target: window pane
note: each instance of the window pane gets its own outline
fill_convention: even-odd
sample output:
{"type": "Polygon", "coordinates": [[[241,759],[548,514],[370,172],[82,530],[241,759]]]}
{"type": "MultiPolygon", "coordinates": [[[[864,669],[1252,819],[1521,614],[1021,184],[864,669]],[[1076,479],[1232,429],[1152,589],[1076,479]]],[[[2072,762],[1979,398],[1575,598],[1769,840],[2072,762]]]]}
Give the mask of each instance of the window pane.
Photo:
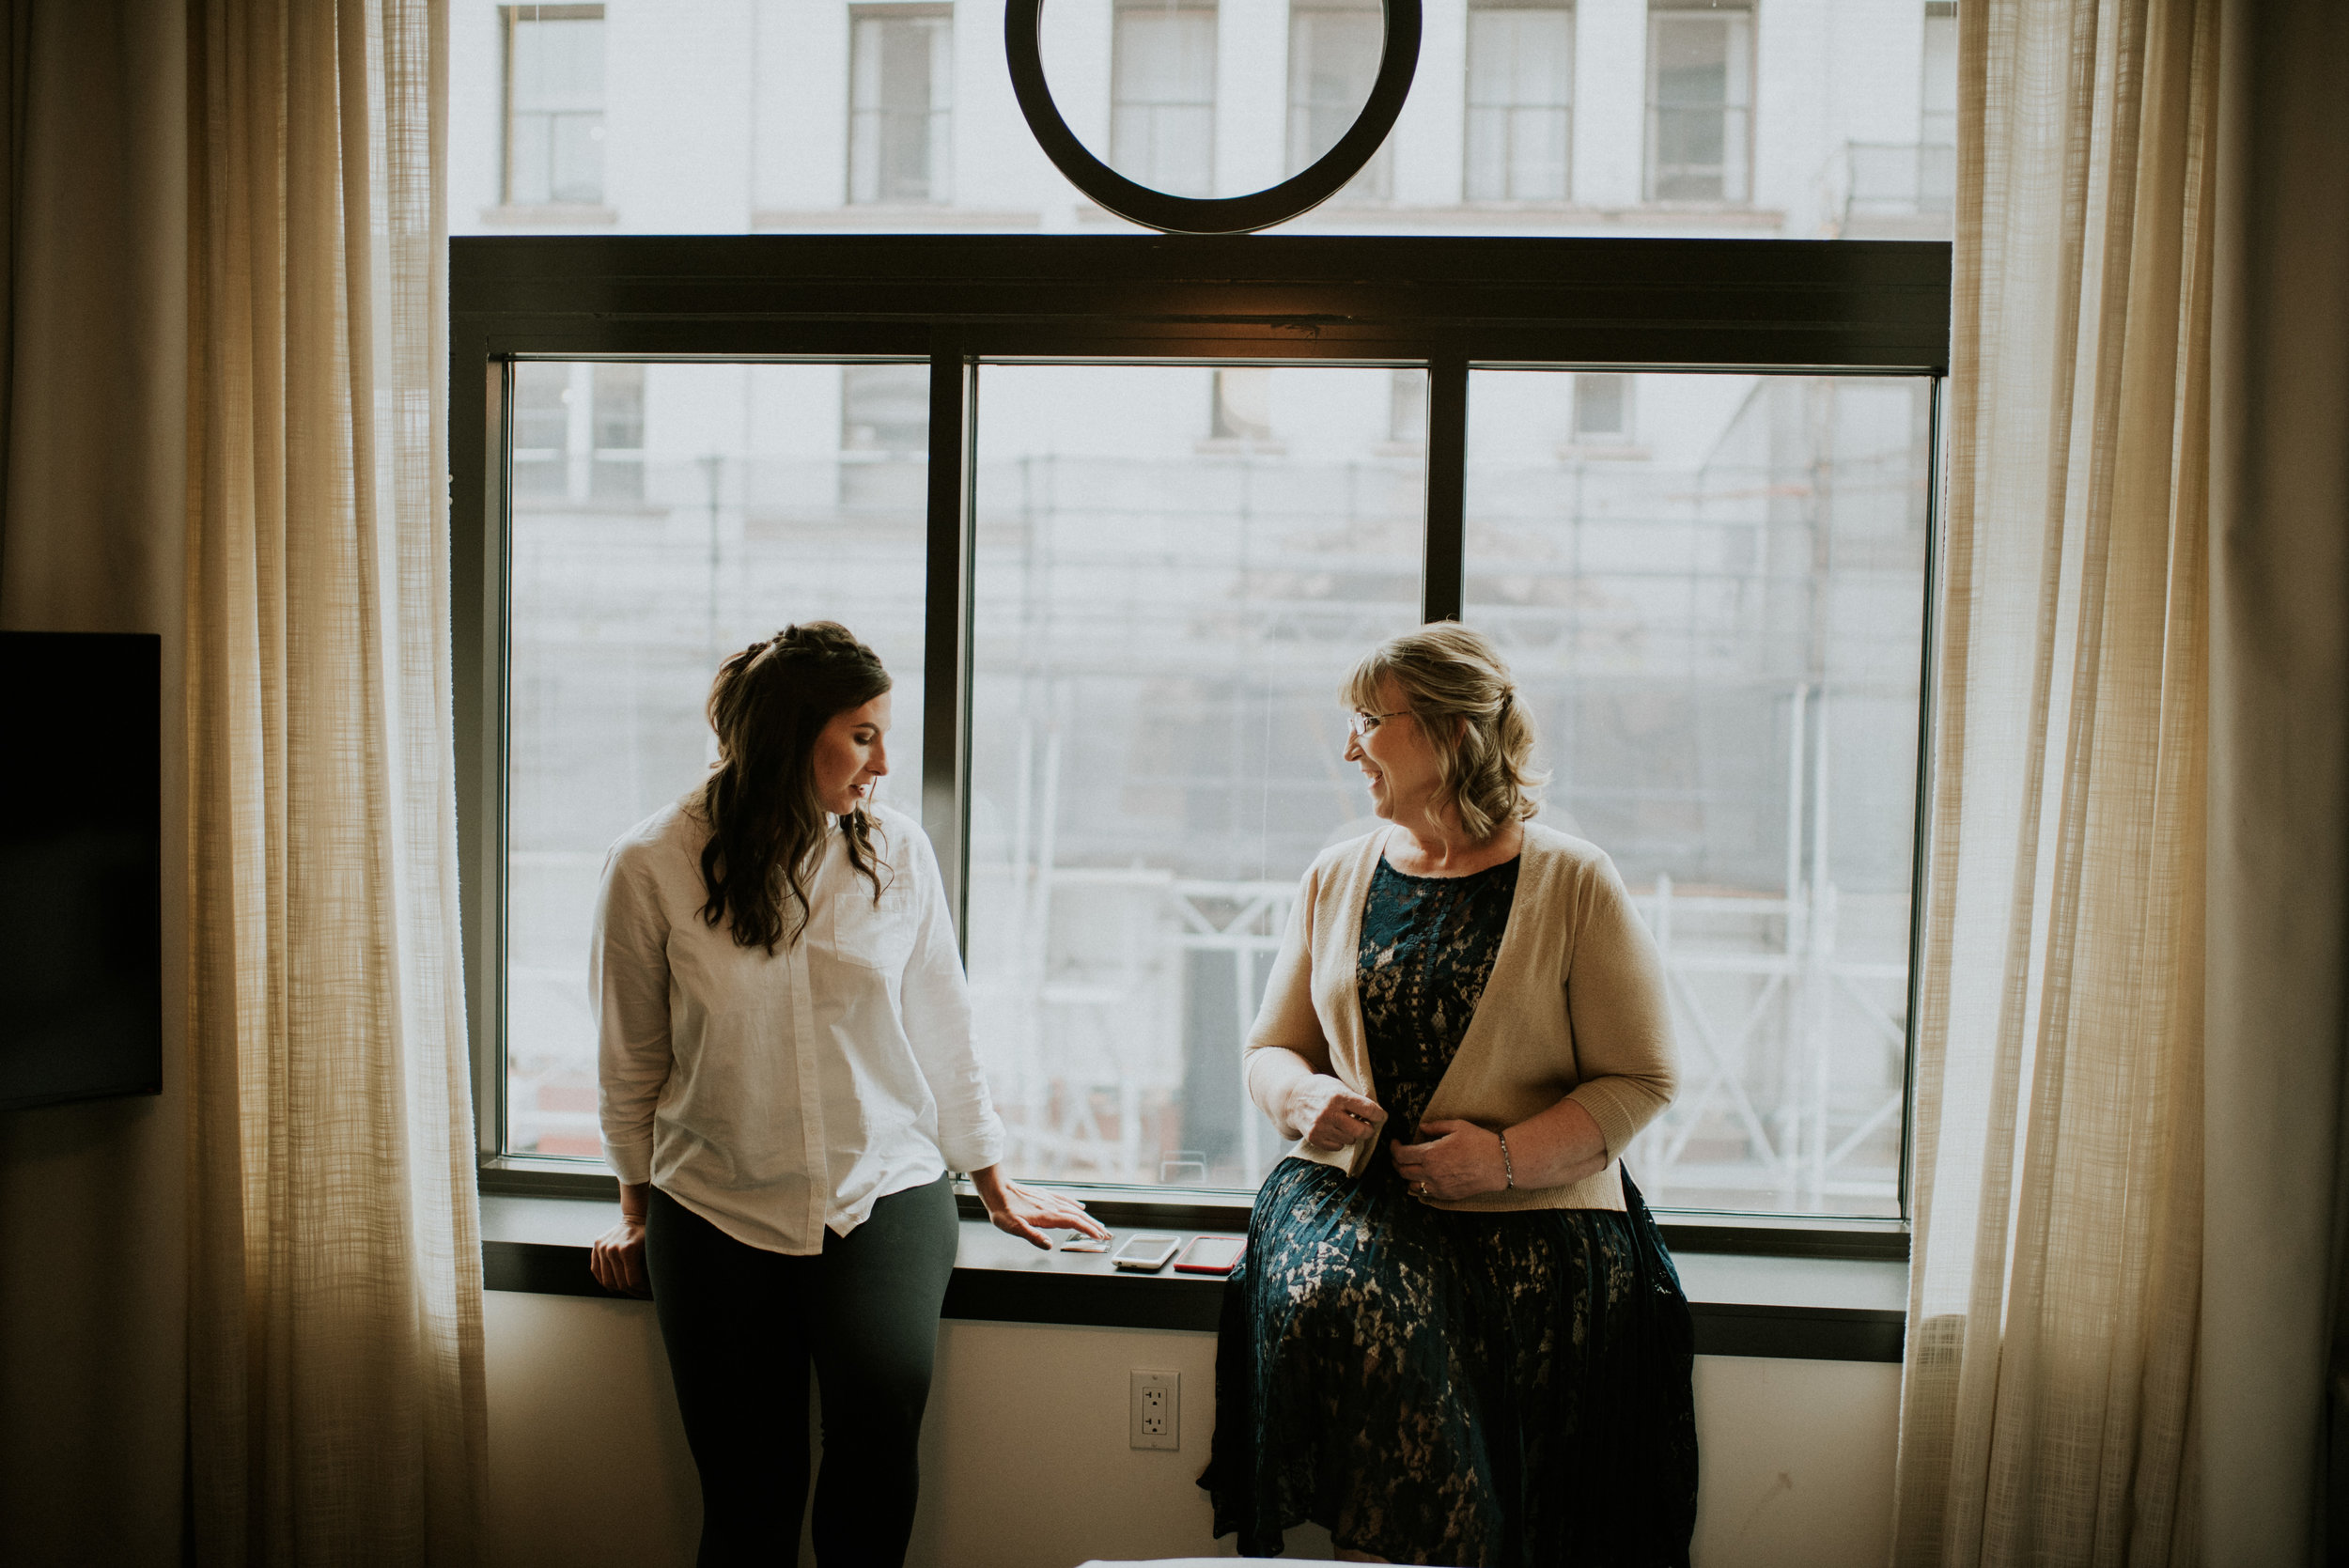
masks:
{"type": "Polygon", "coordinates": [[[1019,1173],[1125,1182],[1252,1187],[1284,1143],[1244,1096],[1238,1055],[1299,876],[1318,849],[1371,823],[1357,770],[1346,763],[1337,683],[1371,644],[1418,621],[1423,474],[1420,457],[1386,448],[1394,372],[1372,368],[1265,369],[1249,411],[1283,455],[1230,448],[1210,436],[1216,372],[1203,367],[985,366],[980,373],[969,957],[979,1036],[1019,1173]]]}
{"type": "MultiPolygon", "coordinates": [[[[595,1039],[587,1010],[585,958],[596,888],[606,849],[624,831],[698,784],[712,754],[703,706],[719,660],[794,620],[837,618],[877,649],[895,678],[885,800],[919,810],[926,525],[917,484],[910,505],[846,505],[840,486],[843,366],[525,364],[518,366],[510,590],[507,967],[508,1149],[518,1153],[598,1157],[595,1039]],[[582,483],[568,489],[562,457],[550,465],[521,440],[549,442],[576,458],[582,483]],[[592,396],[593,414],[570,410],[592,396]]],[[[922,472],[921,452],[891,459],[922,472]]]]}
{"type": "Polygon", "coordinates": [[[1470,379],[1466,618],[1499,640],[1514,665],[1552,777],[1540,821],[1589,839],[1613,857],[1662,948],[1683,1068],[1681,1097],[1626,1157],[1653,1201],[1676,1206],[1887,1216],[1898,1214],[1926,527],[1929,383],[1921,380],[1655,375],[1625,378],[1653,444],[1590,460],[1556,451],[1596,376],[1488,370],[1470,379]]]}

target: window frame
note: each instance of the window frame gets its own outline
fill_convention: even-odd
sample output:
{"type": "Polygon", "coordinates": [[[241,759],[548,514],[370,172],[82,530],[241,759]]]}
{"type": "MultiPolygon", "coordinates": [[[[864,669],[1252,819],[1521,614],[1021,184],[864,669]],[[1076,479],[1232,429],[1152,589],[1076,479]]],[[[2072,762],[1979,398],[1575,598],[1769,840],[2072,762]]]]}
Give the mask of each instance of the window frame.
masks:
{"type": "MultiPolygon", "coordinates": [[[[1467,410],[1470,368],[1920,376],[1934,378],[1911,925],[1900,1220],[1663,1211],[1674,1245],[1710,1250],[1844,1257],[1905,1255],[1929,792],[1940,521],[1939,405],[1948,367],[1951,247],[1947,241],[1254,237],[754,236],[710,237],[466,237],[449,242],[451,579],[460,902],[481,1191],[609,1198],[614,1178],[583,1161],[508,1156],[505,1059],[510,449],[515,365],[529,360],[853,362],[923,360],[929,364],[923,821],[935,845],[959,934],[967,883],[977,367],[983,363],[1346,364],[1426,370],[1429,380],[1422,609],[1425,620],[1457,617],[1463,602],[1467,410]]],[[[1247,1195],[1074,1184],[1106,1218],[1244,1228],[1247,1195]]]]}

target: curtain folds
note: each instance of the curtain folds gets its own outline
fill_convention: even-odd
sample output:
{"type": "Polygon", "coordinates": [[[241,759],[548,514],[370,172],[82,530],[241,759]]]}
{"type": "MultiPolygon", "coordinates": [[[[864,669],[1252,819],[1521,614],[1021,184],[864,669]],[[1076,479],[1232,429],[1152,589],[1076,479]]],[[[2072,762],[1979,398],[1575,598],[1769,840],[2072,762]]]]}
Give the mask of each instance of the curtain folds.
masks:
{"type": "Polygon", "coordinates": [[[481,1510],[485,1436],[479,1257],[457,905],[445,486],[444,0],[191,0],[188,710],[191,739],[191,1446],[196,1560],[215,1562],[455,1563],[473,1559],[481,1510]]]}
{"type": "Polygon", "coordinates": [[[2198,1558],[2195,1421],[2202,1202],[2203,908],[2208,701],[2207,483],[2218,0],[1971,0],[1960,9],[1960,129],[1945,595],[1916,1110],[1914,1254],[1896,1509],[1895,1560],[1904,1564],[2193,1562],[2198,1558]]]}

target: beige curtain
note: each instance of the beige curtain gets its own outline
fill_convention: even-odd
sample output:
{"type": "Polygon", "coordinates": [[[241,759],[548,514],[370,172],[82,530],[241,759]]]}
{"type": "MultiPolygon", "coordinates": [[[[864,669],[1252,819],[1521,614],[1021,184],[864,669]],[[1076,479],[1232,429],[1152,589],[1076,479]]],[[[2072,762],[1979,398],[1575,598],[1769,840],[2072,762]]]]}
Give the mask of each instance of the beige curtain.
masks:
{"type": "Polygon", "coordinates": [[[193,830],[191,1444],[197,1560],[224,1563],[443,1563],[472,1560],[482,1502],[484,1417],[479,1262],[458,932],[445,507],[443,183],[446,22],[443,0],[193,0],[189,36],[192,148],[189,673],[193,830]]]}
{"type": "Polygon", "coordinates": [[[1916,1112],[1915,1239],[1897,1499],[1895,1560],[1916,1564],[2189,1562],[2197,1556],[2195,1399],[2202,1199],[2201,1094],[2207,597],[2205,565],[2217,0],[1969,0],[1960,8],[1961,132],[1950,416],[1947,573],[1916,1112]]]}
{"type": "Polygon", "coordinates": [[[2349,943],[2349,116],[2341,108],[2349,76],[2349,7],[2339,0],[2228,0],[2222,102],[2213,499],[2213,727],[2208,1129],[2210,1154],[2202,1386],[2207,1559],[2217,1568],[2349,1560],[2349,1122],[2343,1109],[2349,943]]]}

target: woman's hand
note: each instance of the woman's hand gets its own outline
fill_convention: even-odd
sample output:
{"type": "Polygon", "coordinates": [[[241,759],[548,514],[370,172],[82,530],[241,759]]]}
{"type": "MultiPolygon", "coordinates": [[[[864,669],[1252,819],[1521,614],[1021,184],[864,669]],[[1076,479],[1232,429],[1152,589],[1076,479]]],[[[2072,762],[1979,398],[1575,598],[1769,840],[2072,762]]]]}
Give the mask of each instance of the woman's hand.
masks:
{"type": "Polygon", "coordinates": [[[1055,1194],[1030,1189],[1003,1178],[999,1165],[970,1173],[972,1184],[995,1227],[1049,1250],[1054,1244],[1046,1230],[1072,1230],[1097,1239],[1106,1240],[1111,1233],[1085,1212],[1082,1203],[1055,1194]]]}
{"type": "Polygon", "coordinates": [[[618,1223],[594,1241],[591,1248],[590,1270],[597,1282],[608,1291],[646,1297],[651,1294],[645,1265],[645,1215],[650,1184],[622,1187],[622,1215],[618,1223]]]}
{"type": "Polygon", "coordinates": [[[1350,1092],[1339,1079],[1321,1073],[1299,1078],[1289,1089],[1284,1105],[1286,1126],[1311,1146],[1325,1151],[1336,1151],[1363,1139],[1376,1136],[1387,1114],[1375,1101],[1350,1092]]]}
{"type": "Polygon", "coordinates": [[[1391,1144],[1392,1157],[1415,1196],[1451,1202],[1503,1189],[1509,1185],[1499,1135],[1474,1124],[1453,1120],[1423,1122],[1419,1129],[1424,1142],[1391,1144]]]}

